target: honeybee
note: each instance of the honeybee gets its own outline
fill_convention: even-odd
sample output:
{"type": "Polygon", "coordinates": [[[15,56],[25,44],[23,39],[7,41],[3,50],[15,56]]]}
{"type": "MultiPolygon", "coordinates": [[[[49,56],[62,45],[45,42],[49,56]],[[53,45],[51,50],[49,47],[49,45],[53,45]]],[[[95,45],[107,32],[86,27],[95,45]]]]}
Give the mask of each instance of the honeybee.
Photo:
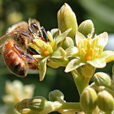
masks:
{"type": "Polygon", "coordinates": [[[38,35],[44,40],[45,40],[43,36],[44,34],[46,38],[47,36],[45,30],[42,26],[41,28],[40,25],[38,21],[34,19],[29,19],[28,23],[26,22],[21,22],[17,24],[16,24],[9,28],[6,34],[1,37],[0,38],[0,52],[3,54],[4,60],[7,66],[10,70],[13,73],[20,77],[24,77],[28,75],[27,74],[28,69],[36,69],[38,68],[36,64],[38,64],[38,62],[34,57],[33,59],[32,55],[38,53],[34,50],[31,50],[27,47],[29,47],[29,43],[33,42],[34,37],[35,39],[34,35],[38,35]]]}

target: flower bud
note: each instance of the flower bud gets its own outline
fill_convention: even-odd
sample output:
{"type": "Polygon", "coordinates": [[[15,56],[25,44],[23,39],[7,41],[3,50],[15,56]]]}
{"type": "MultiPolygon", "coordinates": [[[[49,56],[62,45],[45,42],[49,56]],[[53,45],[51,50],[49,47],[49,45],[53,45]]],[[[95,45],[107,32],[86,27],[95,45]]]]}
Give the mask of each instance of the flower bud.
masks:
{"type": "Polygon", "coordinates": [[[52,101],[57,101],[61,99],[62,101],[64,98],[64,97],[63,93],[59,90],[53,90],[55,91],[51,91],[49,94],[49,100],[52,101]]]}
{"type": "Polygon", "coordinates": [[[30,99],[25,99],[15,105],[16,110],[19,112],[20,112],[24,109],[29,108],[28,105],[30,103],[30,99]]]}
{"type": "Polygon", "coordinates": [[[26,108],[22,110],[21,113],[22,114],[38,114],[32,111],[31,110],[31,109],[26,108]]]}
{"type": "Polygon", "coordinates": [[[99,72],[95,74],[94,77],[95,84],[98,86],[110,86],[111,84],[111,78],[108,76],[110,75],[106,75],[108,74],[101,72],[99,72]]]}
{"type": "Polygon", "coordinates": [[[31,110],[36,111],[42,111],[44,109],[46,101],[47,101],[44,97],[38,96],[33,98],[32,97],[31,101],[28,105],[31,110]]]}
{"type": "Polygon", "coordinates": [[[76,17],[75,13],[73,12],[70,6],[66,3],[65,3],[58,12],[57,16],[58,20],[58,28],[63,32],[70,28],[72,28],[72,29],[69,34],[68,36],[72,37],[72,39],[75,35],[78,28],[76,17]]]}
{"type": "Polygon", "coordinates": [[[92,21],[90,20],[86,20],[82,22],[79,26],[78,31],[80,32],[86,37],[89,35],[91,38],[94,32],[94,25],[92,21]]]}
{"type": "Polygon", "coordinates": [[[114,100],[113,96],[106,91],[105,90],[98,93],[98,98],[97,102],[98,106],[102,111],[107,112],[112,112],[110,111],[114,110],[114,100]]]}
{"type": "Polygon", "coordinates": [[[62,47],[65,49],[70,48],[68,47],[74,46],[74,42],[73,42],[72,38],[68,37],[67,36],[63,43],[62,47]]]}
{"type": "Polygon", "coordinates": [[[85,89],[82,93],[80,99],[80,101],[82,109],[86,112],[90,112],[96,108],[97,95],[95,90],[93,88],[89,88],[89,87],[85,89]]]}

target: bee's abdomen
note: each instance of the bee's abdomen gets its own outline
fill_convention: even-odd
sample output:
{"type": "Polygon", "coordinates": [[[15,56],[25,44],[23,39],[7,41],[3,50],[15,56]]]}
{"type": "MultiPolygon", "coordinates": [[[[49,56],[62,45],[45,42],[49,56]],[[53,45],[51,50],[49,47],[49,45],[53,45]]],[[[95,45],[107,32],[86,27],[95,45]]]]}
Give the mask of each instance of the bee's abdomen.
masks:
{"type": "Polygon", "coordinates": [[[19,52],[18,54],[18,52],[14,45],[15,44],[14,41],[11,40],[7,42],[4,47],[3,54],[5,62],[9,69],[14,73],[21,77],[25,77],[27,74],[27,68],[28,70],[27,66],[28,68],[26,61],[22,55],[21,56],[19,52]]]}

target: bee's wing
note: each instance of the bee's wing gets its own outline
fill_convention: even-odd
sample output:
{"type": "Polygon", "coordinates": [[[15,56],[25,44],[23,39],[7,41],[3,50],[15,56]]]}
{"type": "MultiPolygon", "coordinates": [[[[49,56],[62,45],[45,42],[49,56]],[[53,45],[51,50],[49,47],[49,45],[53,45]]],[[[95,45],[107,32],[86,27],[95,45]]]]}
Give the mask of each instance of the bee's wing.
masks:
{"type": "Polygon", "coordinates": [[[9,32],[11,33],[6,33],[6,34],[0,37],[0,52],[1,54],[2,50],[4,44],[8,39],[13,37],[13,35],[17,32],[9,32]]]}

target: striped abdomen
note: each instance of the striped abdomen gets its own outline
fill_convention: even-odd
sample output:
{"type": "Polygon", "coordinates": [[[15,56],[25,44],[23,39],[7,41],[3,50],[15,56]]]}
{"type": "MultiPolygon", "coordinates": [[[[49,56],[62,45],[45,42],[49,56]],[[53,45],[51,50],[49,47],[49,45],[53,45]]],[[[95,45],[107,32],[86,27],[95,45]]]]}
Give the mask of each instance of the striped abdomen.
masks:
{"type": "Polygon", "coordinates": [[[20,54],[15,46],[15,44],[13,40],[9,40],[7,43],[6,42],[4,46],[3,53],[4,59],[6,64],[11,71],[21,77],[25,77],[27,74],[28,65],[27,65],[26,61],[23,56],[24,55],[20,54]]]}

